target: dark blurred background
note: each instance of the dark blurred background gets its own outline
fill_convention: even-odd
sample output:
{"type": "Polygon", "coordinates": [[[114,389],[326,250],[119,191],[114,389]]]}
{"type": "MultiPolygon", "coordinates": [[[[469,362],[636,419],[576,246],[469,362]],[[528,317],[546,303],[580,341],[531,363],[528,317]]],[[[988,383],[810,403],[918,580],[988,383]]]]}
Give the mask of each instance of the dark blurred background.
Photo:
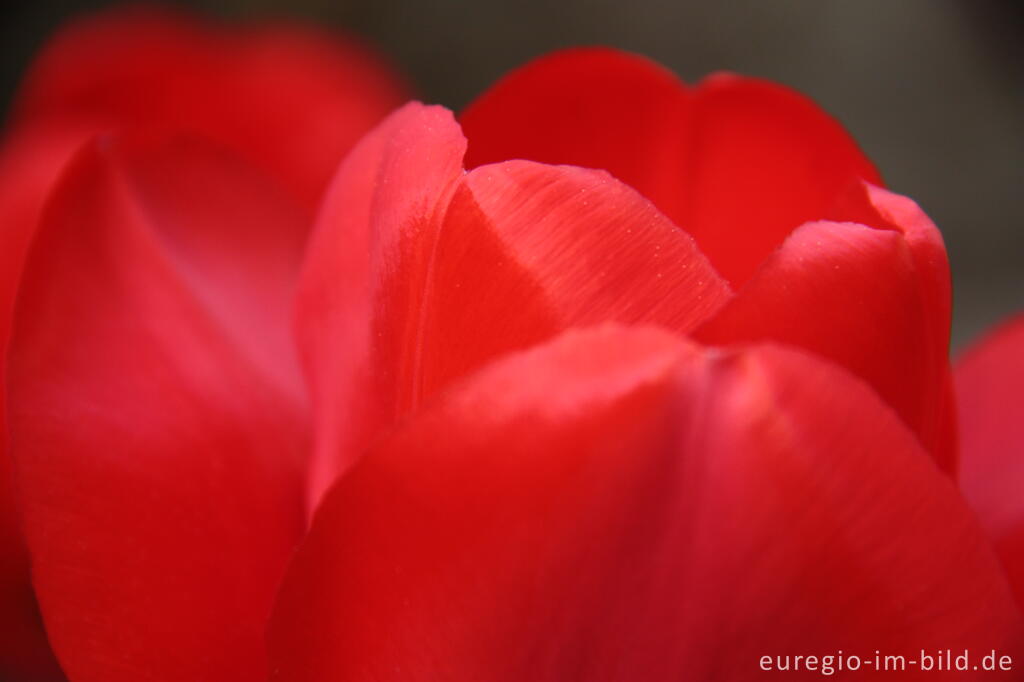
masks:
{"type": "MultiPolygon", "coordinates": [[[[941,227],[946,239],[954,271],[954,348],[1010,312],[1024,307],[1024,2],[1020,0],[870,0],[823,2],[816,0],[753,0],[726,2],[687,2],[678,0],[316,0],[195,0],[173,3],[240,19],[282,15],[306,19],[354,32],[380,47],[411,78],[423,99],[459,109],[508,69],[554,48],[583,44],[605,44],[640,52],[662,62],[691,82],[714,70],[731,70],[778,80],[810,95],[845,124],[879,167],[891,188],[916,199],[941,227]]],[[[69,17],[109,3],[92,0],[53,0],[10,6],[0,14],[0,104],[5,112],[21,73],[50,31],[69,17]]]]}

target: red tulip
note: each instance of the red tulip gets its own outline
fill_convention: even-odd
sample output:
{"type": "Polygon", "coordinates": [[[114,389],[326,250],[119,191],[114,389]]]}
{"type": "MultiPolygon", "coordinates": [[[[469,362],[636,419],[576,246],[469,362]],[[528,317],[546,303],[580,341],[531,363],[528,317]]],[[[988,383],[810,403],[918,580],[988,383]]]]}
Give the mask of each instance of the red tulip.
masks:
{"type": "MultiPolygon", "coordinates": [[[[1012,567],[952,479],[956,450],[948,358],[949,282],[944,248],[935,226],[908,200],[888,192],[840,127],[802,98],[775,84],[718,76],[692,91],[643,59],[586,49],[541,60],[503,81],[463,115],[464,131],[447,110],[409,103],[367,134],[343,161],[322,202],[313,238],[305,245],[305,196],[280,158],[252,144],[284,138],[218,135],[199,125],[184,139],[171,116],[82,146],[49,194],[21,280],[8,357],[8,411],[18,504],[47,633],[65,672],[74,681],[263,679],[288,680],[585,680],[752,679],[764,657],[846,654],[913,656],[942,649],[1020,657],[1024,641],[1012,567]],[[297,344],[288,333],[293,285],[304,249],[296,300],[297,344]]],[[[292,124],[287,133],[312,146],[317,131],[292,124]]]]}
{"type": "MultiPolygon", "coordinates": [[[[247,345],[275,380],[299,393],[283,311],[310,217],[337,161],[359,136],[402,100],[402,87],[383,65],[363,48],[301,27],[270,25],[236,30],[202,24],[188,17],[160,10],[118,10],[74,23],[52,40],[32,67],[19,94],[0,155],[0,345],[6,345],[22,263],[47,197],[53,196],[38,243],[56,239],[54,251],[39,245],[27,278],[56,265],[64,248],[70,261],[46,287],[75,282],[79,290],[62,329],[46,328],[46,337],[86,362],[108,393],[140,357],[127,349],[132,337],[123,326],[98,342],[112,363],[90,353],[89,335],[102,333],[104,308],[130,326],[151,319],[166,327],[158,334],[173,356],[197,371],[165,301],[144,299],[156,290],[133,278],[110,281],[113,291],[104,293],[100,284],[123,255],[125,267],[159,270],[152,259],[180,259],[172,265],[204,305],[223,317],[221,306],[232,306],[222,325],[252,336],[247,345]],[[181,142],[128,153],[122,144],[92,143],[54,196],[53,189],[74,151],[96,134],[126,130],[145,137],[204,138],[203,145],[181,142]],[[132,219],[153,234],[138,239],[170,239],[169,254],[146,256],[143,244],[130,245],[122,221],[132,219]],[[146,314],[130,318],[127,295],[136,295],[146,314]],[[80,281],[94,267],[97,280],[80,281]],[[74,328],[71,312],[85,328],[74,328]],[[87,289],[99,298],[80,298],[87,289]]],[[[0,446],[0,678],[43,679],[59,675],[49,657],[37,616],[9,488],[8,459],[0,446]]],[[[82,401],[59,409],[79,430],[100,419],[103,411],[85,379],[67,371],[64,398],[82,401]]],[[[63,505],[96,504],[131,491],[115,491],[115,482],[81,478],[66,488],[49,481],[46,491],[63,505]]],[[[157,424],[125,410],[136,399],[154,416],[169,408],[173,394],[158,392],[158,380],[140,376],[146,394],[134,398],[124,392],[107,407],[151,430],[157,424]]],[[[57,453],[99,467],[101,450],[118,462],[129,456],[109,443],[87,442],[80,432],[57,453]]],[[[100,516],[76,507],[77,523],[49,531],[94,550],[100,516]]],[[[155,524],[145,531],[153,546],[126,543],[110,560],[122,565],[125,553],[156,559],[154,546],[170,541],[155,524]]],[[[28,481],[59,440],[56,431],[22,447],[40,460],[22,467],[28,481]]],[[[78,596],[83,612],[114,608],[101,597],[78,596]]],[[[123,442],[155,458],[154,445],[123,433],[123,442]]],[[[75,656],[87,655],[78,645],[62,662],[69,673],[76,673],[75,656]]],[[[151,619],[167,619],[151,601],[139,600],[137,608],[151,610],[151,619]]],[[[46,584],[47,564],[36,558],[37,583],[46,584]]],[[[135,490],[153,506],[158,494],[143,485],[135,490]]],[[[142,524],[149,517],[127,506],[119,510],[142,524]]],[[[39,355],[47,371],[60,372],[56,359],[39,355]]],[[[232,627],[233,648],[252,646],[232,627]]],[[[117,655],[132,661],[131,644],[121,641],[117,655]]],[[[210,498],[204,504],[227,510],[228,499],[210,498]]],[[[92,622],[90,638],[102,639],[103,625],[92,622]]],[[[169,586],[165,599],[188,601],[169,586]]],[[[200,649],[224,649],[223,641],[210,641],[200,649]]],[[[184,461],[175,463],[178,478],[188,475],[184,461]]],[[[209,656],[198,651],[177,651],[173,656],[209,656]]],[[[45,318],[41,308],[22,317],[45,318]]],[[[178,545],[182,558],[198,554],[178,545]]],[[[51,634],[60,643],[60,628],[50,625],[51,634]]],[[[149,656],[169,656],[169,651],[152,650],[149,656]]],[[[198,308],[186,317],[210,316],[198,308]]],[[[39,500],[24,495],[29,510],[39,500]]],[[[53,465],[53,475],[70,476],[53,465]]],[[[171,377],[173,361],[162,371],[171,377]]],[[[156,464],[144,475],[157,476],[156,464]]]]}
{"type": "Polygon", "coordinates": [[[737,294],[695,334],[707,343],[772,340],[807,348],[848,368],[871,384],[892,405],[945,469],[954,468],[953,420],[948,361],[950,314],[950,274],[940,233],[912,201],[882,190],[877,172],[839,125],[805,97],[773,83],[726,74],[713,75],[692,89],[649,60],[608,50],[579,50],[553,55],[514,72],[474,103],[463,116],[470,167],[514,157],[603,168],[641,192],[693,239],[737,294]]]}
{"type": "Polygon", "coordinates": [[[841,129],[799,96],[773,85],[734,77],[712,79],[694,93],[643,60],[604,51],[580,51],[541,60],[502,82],[464,114],[468,141],[446,111],[409,104],[362,141],[342,166],[320,215],[299,292],[299,340],[314,398],[314,494],[337,481],[320,507],[279,598],[271,632],[271,659],[281,679],[750,679],[759,655],[835,649],[913,653],[943,647],[1020,652],[1021,618],[1002,567],[964,500],[924,453],[951,473],[956,449],[948,363],[949,277],[941,235],[913,203],[863,180],[878,180],[841,129]],[[514,353],[568,328],[610,321],[631,326],[654,324],[714,345],[773,341],[804,351],[743,345],[722,355],[620,329],[566,337],[539,351],[514,353]],[[477,164],[515,156],[602,166],[644,189],[664,212],[606,173],[518,160],[462,169],[466,147],[477,164]],[[656,140],[675,125],[696,152],[666,161],[656,140]],[[694,184],[717,199],[698,212],[706,194],[679,199],[694,184]],[[752,253],[763,259],[750,273],[741,264],[752,253]],[[694,240],[681,228],[697,223],[694,240]]]}
{"type": "Polygon", "coordinates": [[[381,426],[414,407],[439,388],[504,351],[526,346],[569,326],[606,321],[660,324],[712,344],[771,340],[801,347],[841,364],[873,385],[948,471],[955,467],[948,354],[950,315],[949,269],[939,232],[913,202],[867,183],[878,178],[841,128],[804,98],[774,84],[731,76],[714,77],[693,92],[646,60],[606,50],[581,50],[545,58],[508,77],[473,105],[464,116],[471,161],[518,157],[603,167],[656,199],[656,206],[604,173],[520,162],[484,165],[463,176],[467,140],[447,113],[411,105],[385,123],[348,158],[325,201],[299,298],[300,345],[314,392],[317,427],[315,487],[320,491],[381,426]],[[764,257],[757,269],[740,277],[740,259],[764,257]],[[692,186],[706,187],[707,198],[680,198],[692,186]],[[693,138],[690,153],[665,139],[693,138]],[[684,229],[698,225],[693,240],[684,229]],[[747,139],[742,154],[733,145],[747,139]]]}

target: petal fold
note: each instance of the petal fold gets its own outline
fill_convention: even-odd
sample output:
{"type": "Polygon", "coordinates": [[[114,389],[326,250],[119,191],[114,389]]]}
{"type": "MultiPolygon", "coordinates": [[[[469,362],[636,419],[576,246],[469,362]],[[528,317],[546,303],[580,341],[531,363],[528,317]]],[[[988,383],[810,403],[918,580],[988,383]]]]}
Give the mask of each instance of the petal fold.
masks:
{"type": "MultiPolygon", "coordinates": [[[[28,559],[18,517],[7,445],[8,431],[7,426],[6,391],[0,385],[0,679],[39,681],[62,679],[43,630],[29,576],[28,559]]],[[[0,350],[0,376],[4,375],[5,358],[16,292],[20,280],[25,253],[32,238],[43,197],[78,140],[78,135],[53,136],[35,131],[7,141],[0,152],[0,350]]]]}
{"type": "Polygon", "coordinates": [[[560,51],[544,56],[510,72],[475,100],[459,117],[469,142],[466,163],[469,168],[514,159],[524,159],[553,164],[569,164],[606,171],[644,195],[679,226],[690,229],[684,220],[687,171],[685,157],[693,114],[693,92],[667,69],[644,57],[606,48],[586,48],[560,51]]]}
{"type": "MultiPolygon", "coordinates": [[[[210,138],[266,171],[303,203],[309,216],[342,155],[376,122],[404,100],[406,87],[382,61],[356,42],[295,25],[251,24],[242,30],[210,25],[178,12],[146,6],[107,10],[69,23],[43,48],[18,91],[0,148],[0,348],[6,347],[16,291],[26,249],[37,226],[42,208],[58,177],[76,150],[95,134],[111,130],[186,131],[210,138]]],[[[53,664],[46,662],[48,646],[31,607],[31,585],[10,489],[6,445],[0,441],[0,603],[0,677],[5,678],[5,661],[21,661],[11,677],[28,680],[32,669],[43,679],[52,679],[53,664]]],[[[0,439],[6,438],[4,397],[0,393],[0,439]]]]}
{"type": "Polygon", "coordinates": [[[695,333],[704,343],[721,344],[756,341],[772,341],[798,346],[836,362],[865,380],[895,409],[944,469],[952,473],[956,465],[955,419],[951,404],[949,359],[950,291],[948,264],[939,231],[909,199],[863,184],[836,206],[833,216],[865,222],[816,222],[802,225],[768,258],[729,304],[695,333]]]}
{"type": "Polygon", "coordinates": [[[688,332],[718,309],[732,293],[690,239],[638,193],[602,172],[517,161],[481,167],[466,175],[461,166],[466,142],[449,111],[411,103],[396,113],[361,143],[341,168],[321,214],[300,291],[297,326],[314,395],[318,434],[314,497],[357,457],[376,434],[454,381],[501,354],[545,340],[570,326],[610,321],[658,323],[681,332],[688,332]]]}
{"type": "Polygon", "coordinates": [[[302,213],[265,178],[228,154],[188,141],[136,141],[105,138],[82,149],[56,189],[30,253],[16,311],[8,364],[10,448],[34,583],[52,646],[70,680],[114,682],[140,680],[253,680],[266,676],[263,635],[271,600],[287,560],[303,529],[305,424],[297,362],[287,352],[288,308],[303,229],[302,213]]]}
{"type": "Polygon", "coordinates": [[[734,286],[741,286],[761,263],[800,223],[825,218],[836,199],[862,180],[880,184],[878,173],[839,124],[803,95],[768,81],[725,74],[713,75],[690,89],[659,65],[628,53],[599,48],[568,50],[545,56],[509,74],[467,108],[461,119],[469,141],[468,166],[519,158],[605,169],[652,200],[670,219],[693,236],[719,272],[734,286]]]}

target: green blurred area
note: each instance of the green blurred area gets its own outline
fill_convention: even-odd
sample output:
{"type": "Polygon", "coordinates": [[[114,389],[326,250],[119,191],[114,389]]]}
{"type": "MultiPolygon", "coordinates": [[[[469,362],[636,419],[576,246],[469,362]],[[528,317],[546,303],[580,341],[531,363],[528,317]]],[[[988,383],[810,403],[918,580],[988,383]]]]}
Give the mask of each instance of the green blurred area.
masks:
{"type": "MultiPolygon", "coordinates": [[[[775,79],[802,90],[843,121],[880,168],[892,189],[915,198],[942,228],[955,272],[954,344],[959,346],[1004,315],[1024,307],[1024,69],[1022,59],[1024,4],[1015,0],[861,0],[852,3],[810,0],[715,2],[572,0],[480,0],[473,2],[454,0],[292,0],[207,0],[173,3],[236,20],[280,15],[305,19],[358,34],[381,49],[412,79],[423,99],[458,109],[508,69],[551,49],[580,44],[613,45],[654,57],[691,82],[712,71],[726,69],[775,79]]],[[[50,32],[69,17],[109,3],[86,0],[58,0],[9,6],[0,16],[0,104],[6,109],[22,71],[50,32]]]]}

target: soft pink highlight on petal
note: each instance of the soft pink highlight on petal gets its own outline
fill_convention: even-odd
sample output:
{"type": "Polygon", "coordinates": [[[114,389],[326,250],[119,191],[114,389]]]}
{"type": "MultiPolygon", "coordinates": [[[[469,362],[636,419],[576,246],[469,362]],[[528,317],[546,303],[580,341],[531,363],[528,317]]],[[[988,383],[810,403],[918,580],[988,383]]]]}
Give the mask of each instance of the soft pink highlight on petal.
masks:
{"type": "Polygon", "coordinates": [[[133,143],[106,139],[82,150],[55,192],[29,257],[16,315],[8,366],[11,452],[36,591],[54,650],[71,680],[129,682],[158,675],[163,679],[253,680],[266,675],[262,630],[285,563],[303,528],[305,429],[296,362],[289,360],[287,304],[303,228],[301,210],[274,192],[274,185],[232,156],[191,142],[133,143]]]}

